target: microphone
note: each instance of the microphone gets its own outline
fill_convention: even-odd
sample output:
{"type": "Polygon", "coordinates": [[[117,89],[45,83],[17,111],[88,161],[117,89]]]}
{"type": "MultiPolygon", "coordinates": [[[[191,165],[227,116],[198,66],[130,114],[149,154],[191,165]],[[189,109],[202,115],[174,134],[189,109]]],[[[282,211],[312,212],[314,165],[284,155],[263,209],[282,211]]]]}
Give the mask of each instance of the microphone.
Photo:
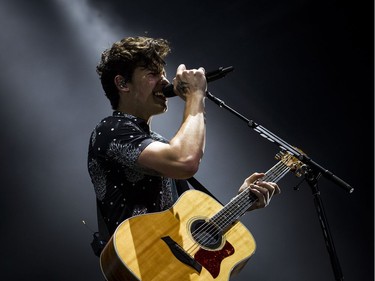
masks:
{"type": "MultiPolygon", "coordinates": [[[[230,67],[221,67],[216,70],[208,72],[207,71],[205,75],[206,77],[206,81],[209,82],[219,79],[225,76],[226,76],[226,74],[234,70],[234,67],[232,66],[228,66],[230,67]]],[[[162,91],[165,97],[170,98],[176,96],[175,92],[174,94],[173,84],[169,84],[165,86],[162,91]]]]}

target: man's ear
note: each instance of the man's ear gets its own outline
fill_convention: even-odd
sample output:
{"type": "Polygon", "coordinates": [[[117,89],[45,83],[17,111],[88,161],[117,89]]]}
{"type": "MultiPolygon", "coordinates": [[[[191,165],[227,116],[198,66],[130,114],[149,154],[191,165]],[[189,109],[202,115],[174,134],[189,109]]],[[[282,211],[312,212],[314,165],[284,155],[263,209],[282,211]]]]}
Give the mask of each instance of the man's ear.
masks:
{"type": "Polygon", "coordinates": [[[116,75],[114,79],[114,82],[116,86],[119,91],[129,91],[128,86],[124,77],[120,75],[116,75]]]}

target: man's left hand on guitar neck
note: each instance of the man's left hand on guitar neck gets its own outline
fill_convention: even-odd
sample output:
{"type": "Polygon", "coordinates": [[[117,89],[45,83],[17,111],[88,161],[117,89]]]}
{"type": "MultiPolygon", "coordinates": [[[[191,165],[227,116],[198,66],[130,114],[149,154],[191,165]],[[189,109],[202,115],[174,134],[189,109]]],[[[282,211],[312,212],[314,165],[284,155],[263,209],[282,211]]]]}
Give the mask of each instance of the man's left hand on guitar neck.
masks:
{"type": "Polygon", "coordinates": [[[263,208],[267,206],[270,202],[273,195],[280,194],[281,191],[279,187],[276,183],[263,181],[261,179],[266,175],[263,173],[254,173],[245,179],[242,185],[239,190],[239,193],[243,191],[247,188],[251,189],[249,190],[259,199],[247,210],[250,211],[256,209],[263,208]]]}

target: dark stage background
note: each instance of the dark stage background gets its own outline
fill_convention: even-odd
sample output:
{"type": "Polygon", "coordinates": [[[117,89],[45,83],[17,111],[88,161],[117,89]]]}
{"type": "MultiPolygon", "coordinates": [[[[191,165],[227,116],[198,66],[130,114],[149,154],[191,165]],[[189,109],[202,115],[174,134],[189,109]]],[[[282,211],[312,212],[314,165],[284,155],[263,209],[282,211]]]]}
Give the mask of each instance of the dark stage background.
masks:
{"type": "MultiPolygon", "coordinates": [[[[291,144],[300,148],[315,161],[353,186],[356,190],[351,195],[324,177],[319,185],[329,224],[345,279],[349,281],[373,281],[374,168],[373,161],[374,152],[373,29],[373,1],[310,0],[268,1],[88,1],[58,0],[42,1],[0,0],[1,120],[2,124],[1,165],[1,280],[85,280],[98,281],[102,279],[97,259],[90,249],[91,233],[80,221],[85,220],[91,229],[96,230],[95,197],[86,168],[86,157],[89,134],[100,119],[112,113],[94,70],[101,52],[116,40],[126,36],[146,35],[165,38],[172,42],[173,51],[168,59],[167,74],[171,80],[178,65],[183,62],[190,68],[204,66],[206,70],[213,70],[221,66],[234,66],[235,70],[226,77],[209,84],[209,91],[242,114],[260,124],[291,144]]],[[[257,251],[242,272],[232,280],[330,281],[335,280],[309,187],[304,182],[298,192],[292,189],[300,180],[289,174],[279,182],[283,193],[275,198],[267,208],[246,214],[242,220],[257,240],[257,251]]],[[[236,193],[244,178],[255,171],[265,171],[277,162],[274,158],[278,147],[264,139],[233,115],[207,100],[207,148],[197,178],[223,202],[228,202],[236,193]]],[[[153,129],[170,138],[176,132],[181,120],[182,100],[169,99],[169,112],[153,119],[153,129]]]]}

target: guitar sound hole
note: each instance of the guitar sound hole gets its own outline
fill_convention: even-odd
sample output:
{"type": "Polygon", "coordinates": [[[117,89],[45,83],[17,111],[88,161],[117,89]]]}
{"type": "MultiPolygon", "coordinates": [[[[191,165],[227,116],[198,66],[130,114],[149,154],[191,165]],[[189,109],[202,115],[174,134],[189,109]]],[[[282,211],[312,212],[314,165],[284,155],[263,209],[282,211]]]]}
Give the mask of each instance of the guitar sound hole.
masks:
{"type": "Polygon", "coordinates": [[[222,243],[222,231],[215,225],[211,223],[201,219],[195,221],[191,224],[191,228],[190,230],[192,235],[196,242],[200,244],[202,246],[213,250],[218,248],[222,243]]]}

